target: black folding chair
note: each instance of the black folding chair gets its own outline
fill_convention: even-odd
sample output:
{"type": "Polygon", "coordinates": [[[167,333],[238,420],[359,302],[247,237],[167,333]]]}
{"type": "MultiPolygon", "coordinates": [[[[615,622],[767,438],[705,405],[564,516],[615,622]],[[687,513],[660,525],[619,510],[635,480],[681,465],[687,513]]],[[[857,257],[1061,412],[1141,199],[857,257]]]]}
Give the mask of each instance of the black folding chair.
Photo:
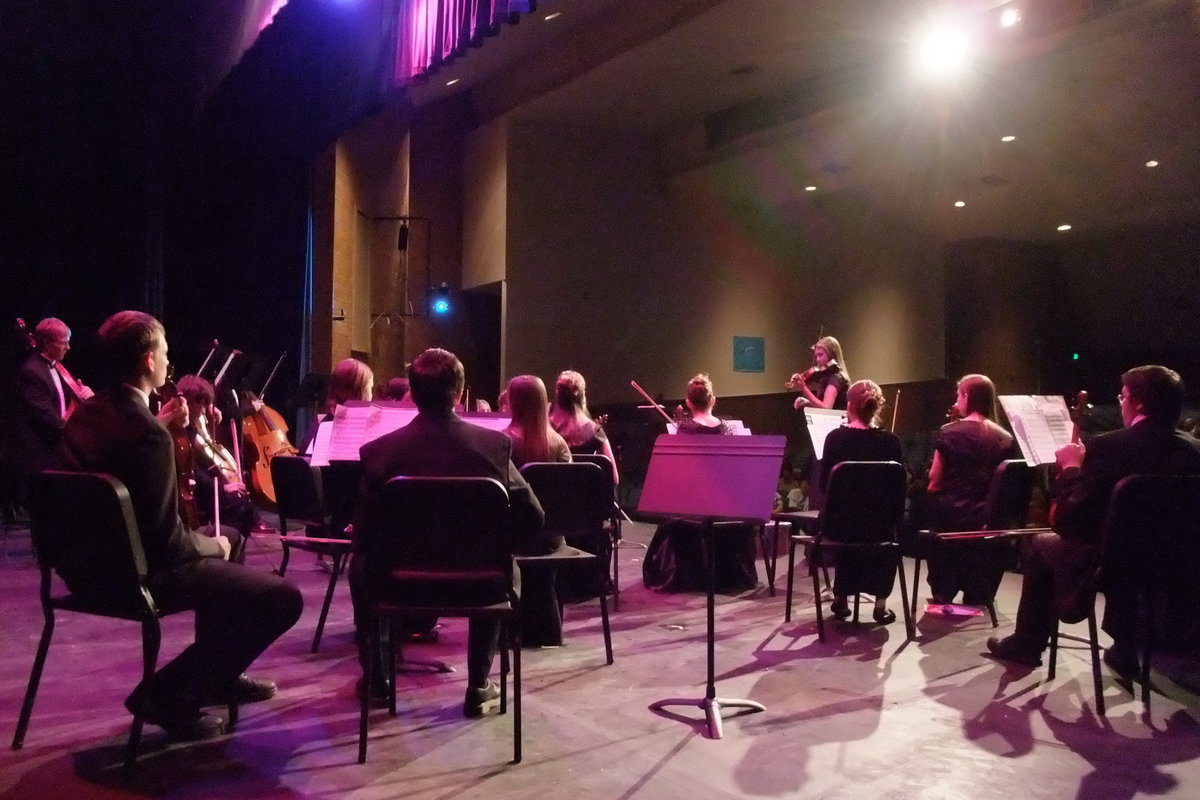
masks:
{"type": "MultiPolygon", "coordinates": [[[[506,488],[493,478],[401,477],[391,478],[382,489],[379,518],[386,525],[365,543],[365,592],[378,625],[379,644],[389,676],[389,713],[396,715],[395,651],[391,644],[391,620],[434,616],[497,617],[500,622],[501,686],[500,711],[506,714],[510,660],[513,680],[514,763],[521,762],[521,670],[519,626],[513,623],[520,612],[520,598],[513,588],[513,562],[509,526],[509,502],[506,488]]],[[[360,698],[359,763],[366,763],[369,692],[363,691],[360,698]]],[[[363,652],[363,687],[372,686],[375,657],[363,652]]]]}
{"type": "MultiPolygon", "coordinates": [[[[142,681],[148,681],[155,671],[161,639],[160,618],[185,609],[160,608],[147,585],[147,564],[127,488],[119,480],[107,474],[46,471],[31,479],[28,496],[32,535],[37,551],[41,576],[39,593],[44,623],[12,745],[14,750],[23,746],[55,624],[55,611],[66,611],[139,622],[142,630],[142,681]],[[54,572],[79,591],[55,592],[54,572]]],[[[142,716],[135,714],[131,726],[124,763],[126,771],[133,767],[144,723],[142,716]]],[[[229,729],[236,724],[238,708],[235,702],[229,705],[229,729]]]]}
{"type": "Polygon", "coordinates": [[[619,570],[619,556],[618,551],[623,539],[622,528],[623,512],[619,504],[617,495],[618,487],[612,478],[613,472],[613,465],[606,455],[600,454],[577,454],[572,456],[572,462],[589,463],[595,464],[601,468],[610,479],[612,501],[608,518],[608,530],[611,540],[611,548],[612,592],[614,604],[614,610],[619,610],[620,597],[619,570]]]}

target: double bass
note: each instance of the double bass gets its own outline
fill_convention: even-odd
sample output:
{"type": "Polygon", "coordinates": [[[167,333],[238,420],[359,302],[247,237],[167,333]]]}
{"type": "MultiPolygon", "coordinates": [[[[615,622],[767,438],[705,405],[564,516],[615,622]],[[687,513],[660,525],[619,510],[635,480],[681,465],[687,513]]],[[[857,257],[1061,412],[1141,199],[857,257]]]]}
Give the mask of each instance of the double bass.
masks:
{"type": "MultiPolygon", "coordinates": [[[[63,418],[68,418],[81,402],[93,396],[94,392],[87,386],[73,376],[61,361],[54,361],[53,368],[59,376],[66,399],[66,408],[63,418]]],[[[22,337],[31,351],[38,351],[38,345],[35,335],[28,327],[24,319],[19,317],[15,321],[15,328],[22,337]]]]}

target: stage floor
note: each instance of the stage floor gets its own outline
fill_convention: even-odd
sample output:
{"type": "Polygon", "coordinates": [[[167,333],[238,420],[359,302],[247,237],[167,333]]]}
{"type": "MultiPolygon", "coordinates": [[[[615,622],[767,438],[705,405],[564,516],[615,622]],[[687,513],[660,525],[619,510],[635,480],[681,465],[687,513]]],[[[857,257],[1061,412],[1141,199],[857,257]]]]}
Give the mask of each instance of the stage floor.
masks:
{"type": "MultiPolygon", "coordinates": [[[[1042,669],[1010,669],[981,655],[992,630],[986,618],[920,617],[918,641],[906,643],[901,619],[887,627],[834,622],[826,645],[817,642],[811,583],[801,579],[792,623],[783,623],[783,580],[774,598],[763,588],[736,596],[717,595],[717,695],[759,700],[766,712],[725,719],[723,740],[709,740],[701,711],[683,708],[679,717],[660,716],[647,708],[655,699],[703,696],[705,673],[704,595],[656,595],[641,587],[641,558],[652,527],[628,523],[621,558],[622,607],[612,617],[616,663],[605,667],[596,603],[567,608],[565,647],[524,652],[524,762],[512,766],[511,721],[502,715],[473,721],[463,719],[465,622],[445,620],[439,644],[407,647],[409,657],[443,659],[459,666],[453,675],[401,675],[397,718],[373,711],[368,764],[357,765],[356,660],[348,588],[340,583],[319,654],[308,652],[327,578],[307,553],[294,556],[289,574],[303,589],[307,606],[301,621],[259,660],[252,673],[276,679],[282,690],[272,701],[244,707],[236,733],[201,745],[164,746],[161,730],[147,725],[137,772],[126,782],[118,768],[130,718],[121,703],[141,671],[137,625],[67,614],[60,617],[24,750],[8,749],[42,623],[27,532],[11,532],[0,569],[0,730],[7,739],[0,757],[0,797],[16,800],[119,798],[512,798],[690,798],[968,798],[972,799],[1194,797],[1200,793],[1200,700],[1162,678],[1168,697],[1155,694],[1148,722],[1137,702],[1106,673],[1107,723],[1094,715],[1086,650],[1066,649],[1053,683],[1042,669]]],[[[998,600],[1001,635],[1011,632],[1021,577],[1007,575],[998,600]]],[[[165,620],[163,660],[188,643],[190,614],[165,620]]],[[[247,564],[266,571],[279,562],[278,542],[260,538],[250,544],[247,564]]]]}

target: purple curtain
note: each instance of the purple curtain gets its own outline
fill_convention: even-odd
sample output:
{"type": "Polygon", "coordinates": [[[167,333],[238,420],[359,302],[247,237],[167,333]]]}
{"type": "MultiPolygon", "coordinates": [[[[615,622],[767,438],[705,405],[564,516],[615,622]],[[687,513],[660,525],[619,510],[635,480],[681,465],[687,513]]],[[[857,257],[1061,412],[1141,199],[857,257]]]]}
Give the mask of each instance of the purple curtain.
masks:
{"type": "Polygon", "coordinates": [[[503,23],[515,21],[519,14],[536,10],[536,0],[399,0],[396,55],[393,79],[397,85],[404,86],[420,79],[461,54],[470,46],[479,46],[485,36],[495,35],[503,23]]]}

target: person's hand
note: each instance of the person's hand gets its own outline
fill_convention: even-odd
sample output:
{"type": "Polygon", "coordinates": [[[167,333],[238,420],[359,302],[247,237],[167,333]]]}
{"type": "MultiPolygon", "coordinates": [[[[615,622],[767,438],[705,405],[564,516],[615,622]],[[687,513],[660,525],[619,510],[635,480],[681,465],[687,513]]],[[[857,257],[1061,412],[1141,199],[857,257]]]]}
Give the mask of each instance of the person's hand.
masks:
{"type": "Polygon", "coordinates": [[[222,422],[223,416],[219,408],[215,405],[211,405],[208,410],[207,415],[214,429],[222,422]]]}
{"type": "Polygon", "coordinates": [[[249,493],[244,483],[225,483],[222,487],[223,491],[233,496],[243,496],[249,493]]]}
{"type": "Polygon", "coordinates": [[[1085,452],[1083,443],[1068,443],[1056,451],[1056,462],[1060,471],[1072,468],[1076,468],[1081,467],[1085,452]]]}
{"type": "Polygon", "coordinates": [[[189,413],[186,401],[181,397],[175,397],[160,408],[157,415],[158,420],[168,427],[180,432],[185,431],[189,423],[189,413]]]}
{"type": "Polygon", "coordinates": [[[809,404],[808,400],[805,396],[801,395],[796,398],[794,402],[794,409],[799,410],[809,404]]]}
{"type": "Polygon", "coordinates": [[[217,535],[213,537],[220,548],[222,553],[222,559],[228,561],[230,557],[232,548],[230,540],[225,535],[217,535]]]}

